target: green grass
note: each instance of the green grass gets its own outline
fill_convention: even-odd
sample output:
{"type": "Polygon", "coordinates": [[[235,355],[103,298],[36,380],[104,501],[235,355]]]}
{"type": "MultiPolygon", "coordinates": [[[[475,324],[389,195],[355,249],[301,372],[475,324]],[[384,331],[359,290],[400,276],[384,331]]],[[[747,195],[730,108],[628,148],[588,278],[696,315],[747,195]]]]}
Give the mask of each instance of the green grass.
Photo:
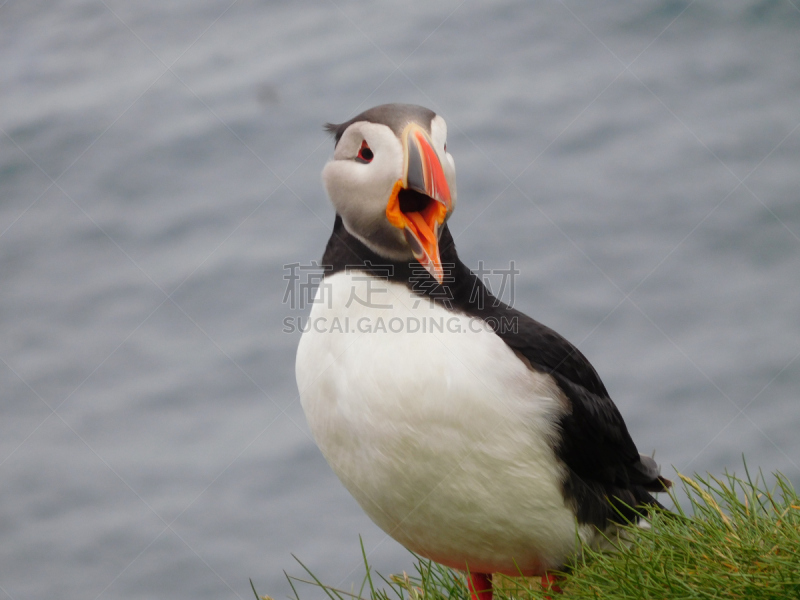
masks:
{"type": "MultiPolygon", "coordinates": [[[[650,529],[627,528],[628,543],[611,553],[596,552],[586,548],[561,586],[565,593],[553,599],[594,599],[615,600],[646,599],[800,599],[800,499],[786,477],[776,473],[774,486],[768,487],[760,474],[754,481],[748,473],[744,480],[728,473],[722,478],[696,476],[692,479],[679,475],[685,497],[681,509],[677,494],[672,494],[676,512],[656,511],[652,516],[650,529]]],[[[384,577],[371,571],[364,554],[366,575],[359,589],[344,591],[322,584],[303,563],[305,577],[287,576],[297,600],[301,600],[298,588],[311,585],[324,592],[330,600],[470,600],[463,574],[419,558],[414,573],[384,577]]],[[[495,576],[495,600],[533,600],[548,597],[536,579],[495,576]]]]}

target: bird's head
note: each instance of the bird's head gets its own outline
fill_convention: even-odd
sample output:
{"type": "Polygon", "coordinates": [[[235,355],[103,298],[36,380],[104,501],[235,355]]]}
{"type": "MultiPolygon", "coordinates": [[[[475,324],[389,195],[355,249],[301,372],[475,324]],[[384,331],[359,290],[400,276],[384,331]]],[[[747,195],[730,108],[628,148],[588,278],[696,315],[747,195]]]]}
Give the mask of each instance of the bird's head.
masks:
{"type": "Polygon", "coordinates": [[[446,123],[442,117],[423,107],[403,104],[387,104],[372,108],[340,125],[327,124],[327,130],[335,135],[336,143],[333,159],[326,164],[322,176],[327,193],[348,231],[380,256],[396,261],[416,260],[441,283],[443,274],[438,242],[442,228],[454,209],[456,198],[456,181],[454,161],[446,149],[446,123]]]}

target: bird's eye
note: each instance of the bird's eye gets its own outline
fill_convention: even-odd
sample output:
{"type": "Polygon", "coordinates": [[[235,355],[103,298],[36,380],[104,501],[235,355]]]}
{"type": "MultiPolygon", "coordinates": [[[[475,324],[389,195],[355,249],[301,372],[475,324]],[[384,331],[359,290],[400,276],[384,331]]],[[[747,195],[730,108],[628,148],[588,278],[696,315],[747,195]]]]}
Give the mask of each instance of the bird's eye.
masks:
{"type": "Polygon", "coordinates": [[[372,151],[369,147],[365,139],[362,143],[356,158],[357,161],[363,163],[368,163],[372,161],[374,157],[374,155],[372,151]]]}
{"type": "Polygon", "coordinates": [[[444,146],[444,151],[446,154],[447,150],[447,145],[445,141],[444,146]]]}

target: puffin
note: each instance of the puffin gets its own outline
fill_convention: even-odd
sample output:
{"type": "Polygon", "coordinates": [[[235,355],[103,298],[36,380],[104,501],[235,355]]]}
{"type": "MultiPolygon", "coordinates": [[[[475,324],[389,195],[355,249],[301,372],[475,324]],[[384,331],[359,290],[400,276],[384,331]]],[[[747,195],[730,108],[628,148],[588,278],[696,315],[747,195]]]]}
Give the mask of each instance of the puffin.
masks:
{"type": "Polygon", "coordinates": [[[492,600],[492,574],[541,576],[543,585],[558,593],[560,577],[585,545],[599,547],[625,523],[647,524],[648,511],[660,505],[653,495],[670,487],[653,458],[639,453],[621,415],[595,369],[576,347],[551,329],[496,298],[487,285],[460,260],[447,224],[457,199],[455,163],[446,146],[447,126],[441,115],[418,105],[387,104],[373,107],[343,123],[325,125],[335,142],[333,156],[322,171],[322,181],[337,215],[322,260],[324,270],[296,354],[296,376],[301,402],[311,433],[329,465],[363,510],[383,531],[417,555],[465,573],[472,600],[492,600]]]}

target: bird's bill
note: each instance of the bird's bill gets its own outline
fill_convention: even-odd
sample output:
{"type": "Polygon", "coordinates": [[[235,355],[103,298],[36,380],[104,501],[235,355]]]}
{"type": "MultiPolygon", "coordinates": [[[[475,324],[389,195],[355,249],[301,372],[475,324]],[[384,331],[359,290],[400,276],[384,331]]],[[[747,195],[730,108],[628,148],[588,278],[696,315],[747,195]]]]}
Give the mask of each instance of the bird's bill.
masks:
{"type": "Polygon", "coordinates": [[[390,196],[386,211],[389,222],[403,231],[414,256],[425,269],[441,284],[443,280],[443,271],[438,242],[439,232],[452,206],[450,192],[442,165],[429,137],[423,128],[412,122],[406,128],[401,137],[404,149],[404,170],[403,179],[396,182],[390,196]]]}

